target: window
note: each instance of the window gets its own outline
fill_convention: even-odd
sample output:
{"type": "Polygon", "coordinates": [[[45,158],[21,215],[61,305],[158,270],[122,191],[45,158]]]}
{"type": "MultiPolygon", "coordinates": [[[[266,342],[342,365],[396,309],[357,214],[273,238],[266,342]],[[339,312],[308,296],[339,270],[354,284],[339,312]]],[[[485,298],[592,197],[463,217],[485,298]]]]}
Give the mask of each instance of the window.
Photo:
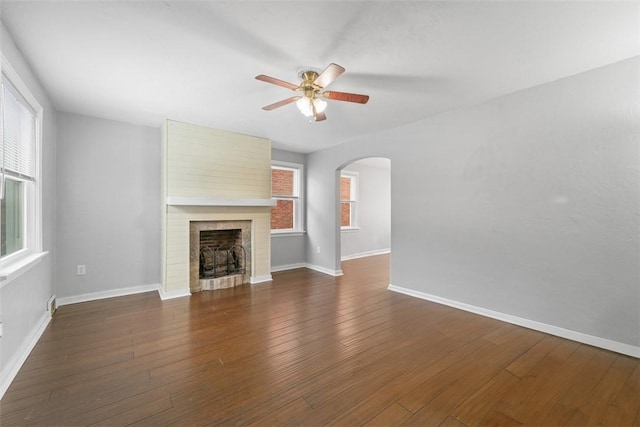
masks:
{"type": "Polygon", "coordinates": [[[0,244],[1,277],[6,278],[6,269],[15,270],[17,264],[24,263],[27,258],[40,253],[42,249],[40,203],[39,160],[40,128],[42,109],[3,56],[2,58],[2,73],[0,83],[0,244]]]}
{"type": "Polygon", "coordinates": [[[342,229],[353,229],[357,228],[356,216],[357,210],[357,173],[353,172],[342,172],[340,179],[340,220],[342,229]]]}
{"type": "Polygon", "coordinates": [[[302,218],[302,208],[303,204],[302,197],[302,182],[303,166],[299,164],[280,162],[273,162],[272,169],[272,196],[277,202],[276,206],[271,208],[271,229],[273,233],[294,232],[302,232],[304,228],[302,218]]]}
{"type": "Polygon", "coordinates": [[[24,186],[22,181],[16,180],[7,176],[4,181],[4,197],[1,201],[1,229],[0,227],[1,241],[0,256],[10,255],[23,249],[25,245],[24,238],[24,215],[25,211],[24,198],[24,186]]]}

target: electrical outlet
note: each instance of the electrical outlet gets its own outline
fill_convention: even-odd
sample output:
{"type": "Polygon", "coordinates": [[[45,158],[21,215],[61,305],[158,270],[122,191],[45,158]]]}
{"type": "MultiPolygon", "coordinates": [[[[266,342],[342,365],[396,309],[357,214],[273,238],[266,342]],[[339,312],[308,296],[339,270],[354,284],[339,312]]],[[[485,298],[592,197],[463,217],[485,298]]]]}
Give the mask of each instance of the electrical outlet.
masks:
{"type": "Polygon", "coordinates": [[[86,265],[77,265],[77,275],[86,275],[86,265]]]}
{"type": "Polygon", "coordinates": [[[317,247],[317,254],[320,254],[321,253],[321,249],[319,245],[317,247]]]}

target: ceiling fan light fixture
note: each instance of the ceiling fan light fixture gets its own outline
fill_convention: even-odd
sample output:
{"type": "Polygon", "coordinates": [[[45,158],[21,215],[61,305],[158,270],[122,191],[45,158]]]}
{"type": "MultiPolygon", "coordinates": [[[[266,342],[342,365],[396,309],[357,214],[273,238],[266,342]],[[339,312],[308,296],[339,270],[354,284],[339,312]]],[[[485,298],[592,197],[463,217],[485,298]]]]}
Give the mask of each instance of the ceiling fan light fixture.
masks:
{"type": "Polygon", "coordinates": [[[310,99],[306,97],[301,97],[296,103],[297,107],[302,114],[307,117],[313,116],[313,112],[310,99]]]}
{"type": "Polygon", "coordinates": [[[315,107],[316,113],[322,113],[326,108],[327,102],[320,98],[315,97],[312,99],[303,95],[296,103],[297,107],[303,115],[307,117],[311,117],[314,115],[313,111],[312,102],[315,107]]]}
{"type": "Polygon", "coordinates": [[[316,98],[313,100],[314,106],[315,104],[316,112],[318,113],[323,113],[327,105],[327,102],[320,98],[316,98]]]}
{"type": "Polygon", "coordinates": [[[263,107],[262,109],[268,111],[296,102],[297,107],[302,114],[307,117],[312,117],[316,121],[323,121],[327,118],[324,112],[326,108],[327,104],[326,100],[339,101],[344,101],[354,103],[365,104],[369,101],[369,96],[360,94],[336,91],[327,91],[323,89],[330,84],[346,70],[344,68],[332,62],[324,70],[320,72],[307,68],[298,70],[298,76],[302,79],[301,83],[297,85],[268,76],[262,74],[255,77],[258,80],[286,88],[298,93],[298,94],[263,107]]]}

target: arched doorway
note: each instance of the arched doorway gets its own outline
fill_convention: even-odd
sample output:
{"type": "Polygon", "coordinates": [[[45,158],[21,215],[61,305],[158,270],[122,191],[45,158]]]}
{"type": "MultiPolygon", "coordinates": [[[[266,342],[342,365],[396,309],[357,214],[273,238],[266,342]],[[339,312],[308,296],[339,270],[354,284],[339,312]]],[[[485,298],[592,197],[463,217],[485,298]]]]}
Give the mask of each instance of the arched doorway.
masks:
{"type": "Polygon", "coordinates": [[[391,247],[391,162],[388,158],[376,157],[370,157],[353,161],[343,165],[338,170],[339,188],[337,238],[339,253],[340,262],[353,259],[390,253],[391,247]]]}

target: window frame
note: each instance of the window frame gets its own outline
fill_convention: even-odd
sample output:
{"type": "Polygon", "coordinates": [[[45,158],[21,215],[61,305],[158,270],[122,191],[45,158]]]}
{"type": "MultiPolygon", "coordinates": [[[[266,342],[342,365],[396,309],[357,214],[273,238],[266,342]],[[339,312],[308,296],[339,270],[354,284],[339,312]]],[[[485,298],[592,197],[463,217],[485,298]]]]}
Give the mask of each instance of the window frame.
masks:
{"type": "MultiPolygon", "coordinates": [[[[3,170],[0,176],[1,181],[7,178],[22,182],[23,192],[23,218],[24,248],[0,258],[0,287],[5,285],[39,262],[48,253],[43,251],[42,210],[42,158],[43,108],[34,96],[4,55],[0,53],[2,65],[2,70],[0,74],[0,80],[4,84],[8,84],[20,101],[28,107],[34,117],[35,135],[33,158],[33,177],[26,177],[3,170]]],[[[1,182],[2,190],[4,191],[4,182],[1,182]]]]}
{"type": "MultiPolygon", "coordinates": [[[[340,217],[340,227],[341,231],[348,231],[359,230],[358,223],[358,196],[359,176],[358,172],[344,170],[340,172],[340,180],[344,177],[350,179],[350,200],[343,200],[340,193],[339,195],[340,217]],[[342,225],[341,207],[343,203],[350,203],[350,226],[345,226],[342,225]]],[[[341,187],[341,181],[340,183],[340,189],[341,187]]]]}
{"type": "Polygon", "coordinates": [[[272,199],[279,200],[293,200],[293,228],[287,229],[271,229],[271,236],[282,236],[300,234],[305,233],[304,214],[304,164],[273,160],[271,162],[271,170],[277,169],[286,170],[290,170],[294,172],[293,192],[294,196],[281,196],[272,194],[272,199]]]}

